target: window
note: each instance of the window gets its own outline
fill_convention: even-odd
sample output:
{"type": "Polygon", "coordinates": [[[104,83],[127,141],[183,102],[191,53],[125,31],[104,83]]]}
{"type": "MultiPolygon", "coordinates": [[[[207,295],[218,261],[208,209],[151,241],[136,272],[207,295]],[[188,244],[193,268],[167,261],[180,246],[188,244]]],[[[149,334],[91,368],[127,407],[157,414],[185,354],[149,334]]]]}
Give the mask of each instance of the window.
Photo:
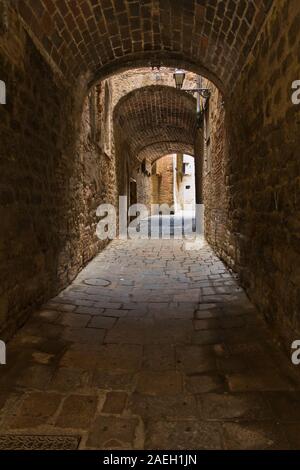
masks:
{"type": "Polygon", "coordinates": [[[183,165],[183,175],[187,175],[188,174],[189,164],[189,163],[184,162],[183,165]]]}

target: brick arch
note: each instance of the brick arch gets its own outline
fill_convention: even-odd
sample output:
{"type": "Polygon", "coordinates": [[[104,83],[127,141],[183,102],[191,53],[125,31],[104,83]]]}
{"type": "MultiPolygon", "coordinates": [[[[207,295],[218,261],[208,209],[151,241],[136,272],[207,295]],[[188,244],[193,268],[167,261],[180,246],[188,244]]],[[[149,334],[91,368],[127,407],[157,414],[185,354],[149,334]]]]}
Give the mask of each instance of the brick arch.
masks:
{"type": "Polygon", "coordinates": [[[181,66],[206,76],[218,86],[225,89],[240,72],[272,4],[272,0],[251,0],[247,1],[233,0],[146,0],[140,1],[122,0],[46,0],[27,0],[13,3],[27,26],[28,31],[37,42],[51,62],[61,73],[72,81],[77,81],[79,77],[85,77],[89,83],[127,67],[146,65],[150,62],[159,62],[168,66],[181,66]]]}
{"type": "Polygon", "coordinates": [[[190,155],[194,158],[194,145],[190,143],[180,142],[159,142],[148,147],[138,155],[141,160],[150,156],[150,159],[152,164],[161,158],[170,154],[186,154],[190,155]]]}
{"type": "Polygon", "coordinates": [[[190,95],[185,92],[166,86],[154,85],[136,89],[129,93],[121,99],[115,108],[113,118],[114,122],[116,139],[120,139],[129,149],[131,157],[140,160],[146,158],[152,161],[156,160],[160,156],[165,153],[185,151],[193,152],[195,136],[197,126],[196,105],[196,100],[190,95]]]}
{"type": "Polygon", "coordinates": [[[192,147],[188,148],[188,146],[184,146],[184,144],[180,144],[177,146],[170,146],[170,152],[168,149],[167,153],[160,154],[152,163],[153,164],[159,160],[170,155],[175,154],[181,154],[190,156],[193,158],[195,157],[192,147]]]}

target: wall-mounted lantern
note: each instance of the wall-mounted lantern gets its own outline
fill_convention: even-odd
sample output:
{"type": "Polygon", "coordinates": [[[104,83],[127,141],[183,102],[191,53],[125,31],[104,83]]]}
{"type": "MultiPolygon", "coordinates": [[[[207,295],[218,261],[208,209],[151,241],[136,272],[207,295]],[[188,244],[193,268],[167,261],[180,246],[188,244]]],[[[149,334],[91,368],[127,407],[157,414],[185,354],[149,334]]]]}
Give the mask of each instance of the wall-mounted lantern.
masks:
{"type": "Polygon", "coordinates": [[[196,88],[186,89],[183,88],[183,84],[186,76],[185,71],[184,71],[180,69],[176,69],[174,75],[173,75],[175,82],[175,84],[176,88],[191,94],[197,93],[197,94],[202,96],[203,98],[207,99],[210,97],[211,93],[209,89],[201,87],[201,77],[198,77],[198,85],[196,88]]]}
{"type": "Polygon", "coordinates": [[[182,91],[193,94],[197,93],[197,127],[200,128],[203,126],[203,110],[201,105],[201,101],[200,97],[205,98],[203,99],[208,100],[212,92],[207,88],[202,88],[202,77],[198,76],[197,81],[197,88],[185,89],[184,90],[183,85],[186,75],[184,71],[176,68],[174,75],[175,84],[176,88],[182,91]]]}
{"type": "Polygon", "coordinates": [[[180,90],[182,89],[183,85],[186,75],[184,71],[180,69],[176,69],[174,75],[173,75],[175,82],[176,88],[180,90]]]}

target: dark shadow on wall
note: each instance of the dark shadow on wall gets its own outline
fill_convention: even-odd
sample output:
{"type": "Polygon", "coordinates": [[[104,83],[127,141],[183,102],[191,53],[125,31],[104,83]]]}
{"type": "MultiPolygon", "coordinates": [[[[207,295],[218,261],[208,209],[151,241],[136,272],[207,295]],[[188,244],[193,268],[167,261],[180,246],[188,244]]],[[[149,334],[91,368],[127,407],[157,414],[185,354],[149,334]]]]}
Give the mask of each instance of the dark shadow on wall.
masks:
{"type": "MultiPolygon", "coordinates": [[[[0,331],[2,339],[7,339],[24,323],[32,311],[72,281],[78,272],[102,247],[95,235],[96,224],[95,211],[100,199],[105,177],[111,164],[103,158],[100,166],[101,150],[84,136],[78,140],[78,127],[81,117],[76,104],[77,97],[61,83],[39,53],[15,16],[11,15],[9,32],[0,38],[0,75],[7,84],[7,105],[0,106],[0,216],[2,223],[0,234],[0,331]]],[[[86,126],[83,115],[82,129],[86,126]]]]}

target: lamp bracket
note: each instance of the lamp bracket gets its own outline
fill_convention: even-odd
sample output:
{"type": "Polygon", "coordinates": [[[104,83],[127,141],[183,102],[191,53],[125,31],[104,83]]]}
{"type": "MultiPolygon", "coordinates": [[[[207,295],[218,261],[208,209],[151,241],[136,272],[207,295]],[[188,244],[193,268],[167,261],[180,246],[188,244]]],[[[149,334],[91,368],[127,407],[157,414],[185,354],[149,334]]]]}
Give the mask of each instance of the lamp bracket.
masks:
{"type": "Polygon", "coordinates": [[[204,98],[209,98],[211,94],[211,93],[210,89],[204,88],[195,88],[191,89],[181,89],[181,90],[192,94],[197,93],[198,93],[204,98]]]}

